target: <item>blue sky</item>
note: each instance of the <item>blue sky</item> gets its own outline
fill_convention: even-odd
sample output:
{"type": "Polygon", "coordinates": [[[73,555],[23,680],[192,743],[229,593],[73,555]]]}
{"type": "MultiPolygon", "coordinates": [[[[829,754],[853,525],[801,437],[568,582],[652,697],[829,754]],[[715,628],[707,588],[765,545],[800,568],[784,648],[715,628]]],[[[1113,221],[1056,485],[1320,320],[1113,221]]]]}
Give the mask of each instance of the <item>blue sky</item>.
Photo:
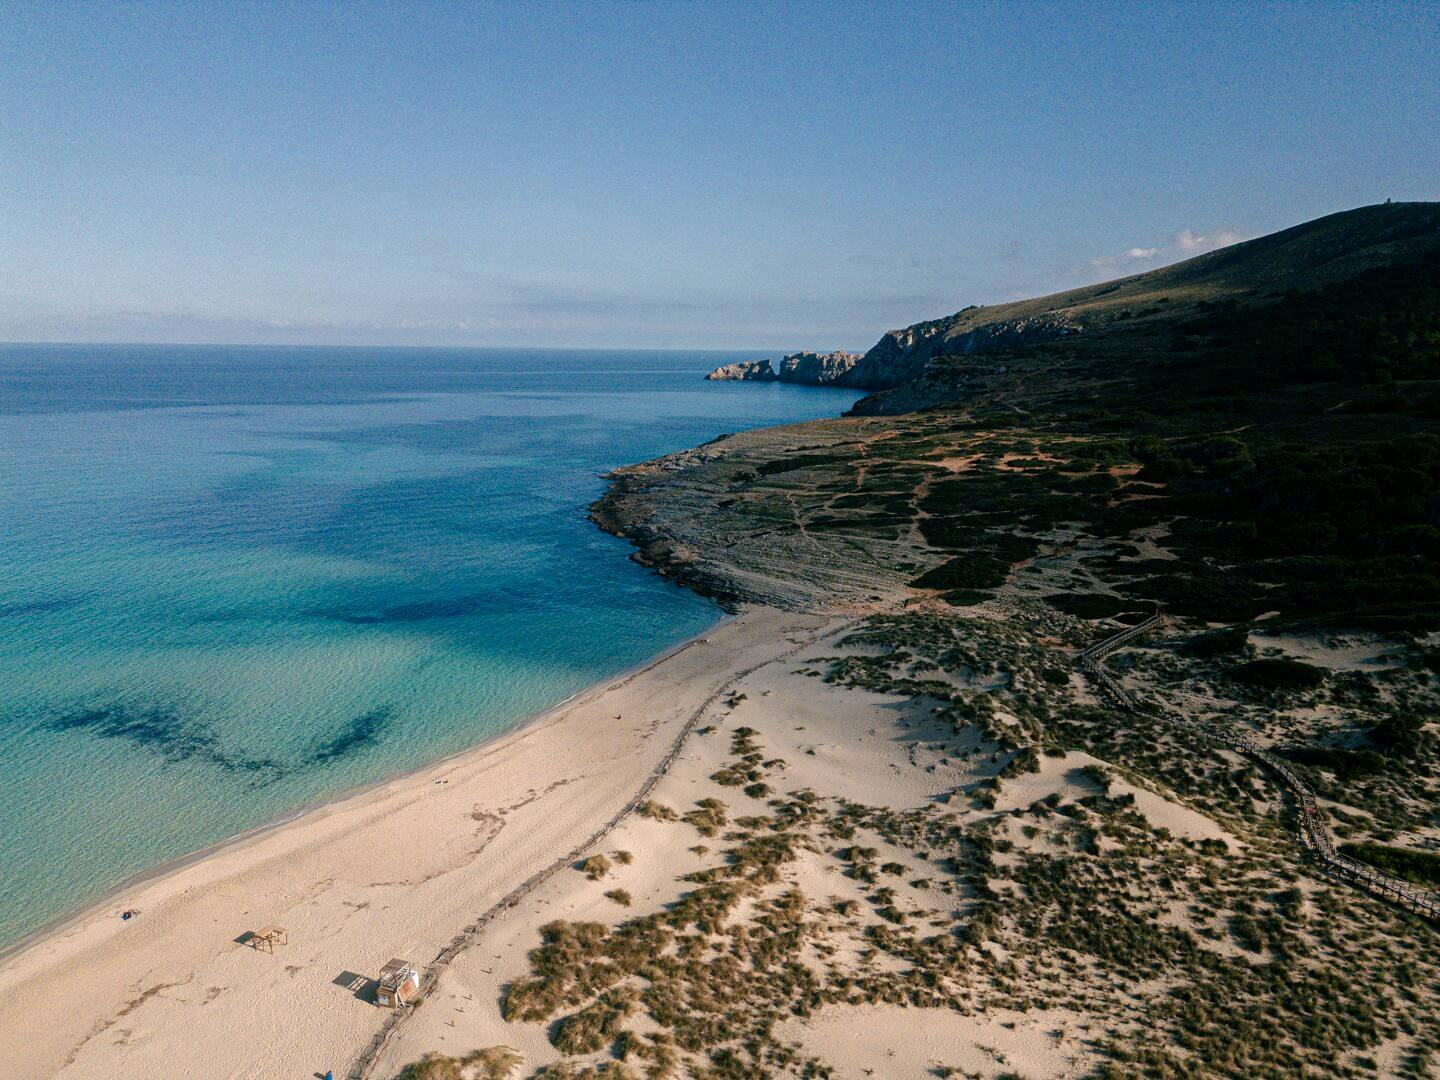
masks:
{"type": "Polygon", "coordinates": [[[1116,276],[1352,206],[1393,199],[1440,199],[1440,5],[841,4],[81,5],[0,3],[0,340],[178,341],[756,348],[867,347],[887,329],[956,310],[1116,276]]]}

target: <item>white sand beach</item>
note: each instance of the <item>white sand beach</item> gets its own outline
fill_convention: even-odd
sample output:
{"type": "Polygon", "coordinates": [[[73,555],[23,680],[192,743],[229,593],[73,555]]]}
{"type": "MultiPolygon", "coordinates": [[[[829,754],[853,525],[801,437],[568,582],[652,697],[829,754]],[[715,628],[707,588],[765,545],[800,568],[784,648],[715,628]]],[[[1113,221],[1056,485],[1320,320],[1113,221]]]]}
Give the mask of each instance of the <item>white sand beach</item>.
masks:
{"type": "Polygon", "coordinates": [[[608,822],[640,790],[690,720],[738,677],[789,652],[836,621],[756,608],[651,665],[589,692],[497,741],[232,843],[117,893],[0,963],[0,1072],[9,1080],[45,1077],[309,1077],[330,1070],[343,1076],[385,1020],[385,1012],[342,985],[358,975],[372,978],[391,956],[424,965],[491,904],[608,822]],[[241,943],[245,934],[269,926],[286,927],[289,941],[270,954],[241,943]],[[129,908],[141,913],[127,922],[119,916],[129,908]]]}

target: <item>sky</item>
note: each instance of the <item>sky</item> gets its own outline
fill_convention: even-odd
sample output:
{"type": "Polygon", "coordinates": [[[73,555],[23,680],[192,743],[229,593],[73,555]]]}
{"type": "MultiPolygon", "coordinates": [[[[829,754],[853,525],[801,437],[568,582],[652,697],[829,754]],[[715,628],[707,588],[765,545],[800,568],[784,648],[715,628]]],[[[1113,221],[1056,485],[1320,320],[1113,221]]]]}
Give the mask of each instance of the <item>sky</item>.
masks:
{"type": "Polygon", "coordinates": [[[798,349],[865,348],[890,329],[951,312],[1133,273],[1352,206],[1440,196],[1440,3],[1252,4],[717,3],[639,4],[67,4],[0,1],[0,340],[798,349]]]}

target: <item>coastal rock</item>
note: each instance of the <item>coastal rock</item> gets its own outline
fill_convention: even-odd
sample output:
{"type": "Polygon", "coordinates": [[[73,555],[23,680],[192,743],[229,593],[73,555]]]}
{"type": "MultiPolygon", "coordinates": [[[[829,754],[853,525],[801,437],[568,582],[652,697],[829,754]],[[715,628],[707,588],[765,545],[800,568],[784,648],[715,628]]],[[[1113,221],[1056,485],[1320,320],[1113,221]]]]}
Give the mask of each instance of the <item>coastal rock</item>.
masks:
{"type": "Polygon", "coordinates": [[[981,308],[971,306],[945,319],[934,320],[888,333],[839,379],[838,384],[866,390],[887,390],[919,379],[936,356],[964,356],[1019,347],[1057,339],[1084,332],[1084,323],[1067,312],[1050,312],[1035,316],[993,321],[984,319],[981,308]]]}
{"type": "Polygon", "coordinates": [[[827,533],[818,542],[807,530],[758,519],[747,511],[751,497],[765,503],[772,495],[748,493],[747,488],[779,464],[798,463],[798,469],[784,469],[778,488],[807,500],[818,496],[805,491],[809,468],[831,462],[826,450],[833,444],[842,458],[859,457],[846,441],[855,431],[850,421],[824,420],[798,425],[740,432],[706,445],[616,470],[609,475],[607,490],[590,508],[590,520],[606,531],[626,539],[634,546],[633,560],[724,604],[760,605],[796,612],[858,611],[889,598],[906,598],[915,565],[934,561],[918,532],[908,532],[903,540],[827,533]],[[833,555],[816,559],[816,544],[837,545],[833,555]],[[855,557],[873,545],[875,553],[855,557]]]}
{"type": "Polygon", "coordinates": [[[769,358],[758,360],[737,362],[717,367],[705,376],[706,381],[775,381],[777,377],[769,358]]]}
{"type": "Polygon", "coordinates": [[[803,351],[784,356],[780,364],[779,381],[812,385],[839,385],[844,377],[862,358],[862,354],[839,351],[824,353],[803,351]]]}
{"type": "Polygon", "coordinates": [[[823,386],[842,385],[845,377],[862,359],[862,354],[839,351],[824,353],[803,351],[783,356],[777,373],[769,358],[731,363],[712,370],[705,378],[711,381],[777,381],[796,384],[823,386]]]}

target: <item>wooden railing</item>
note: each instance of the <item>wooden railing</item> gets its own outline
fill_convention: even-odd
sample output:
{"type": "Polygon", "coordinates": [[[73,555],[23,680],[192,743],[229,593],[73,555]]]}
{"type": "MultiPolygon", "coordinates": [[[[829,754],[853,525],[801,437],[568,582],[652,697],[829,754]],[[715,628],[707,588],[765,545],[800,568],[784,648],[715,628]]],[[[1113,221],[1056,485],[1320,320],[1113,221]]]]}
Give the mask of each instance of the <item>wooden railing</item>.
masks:
{"type": "Polygon", "coordinates": [[[1185,728],[1255,761],[1275,777],[1295,802],[1302,843],[1325,871],[1373,895],[1440,924],[1440,897],[1338,852],[1315,797],[1308,785],[1284,760],[1263,746],[1250,733],[1217,722],[1190,722],[1141,702],[1104,669],[1103,661],[1106,656],[1165,621],[1163,611],[1106,638],[1078,654],[1075,661],[1123,710],[1149,714],[1172,726],[1185,728]]]}

